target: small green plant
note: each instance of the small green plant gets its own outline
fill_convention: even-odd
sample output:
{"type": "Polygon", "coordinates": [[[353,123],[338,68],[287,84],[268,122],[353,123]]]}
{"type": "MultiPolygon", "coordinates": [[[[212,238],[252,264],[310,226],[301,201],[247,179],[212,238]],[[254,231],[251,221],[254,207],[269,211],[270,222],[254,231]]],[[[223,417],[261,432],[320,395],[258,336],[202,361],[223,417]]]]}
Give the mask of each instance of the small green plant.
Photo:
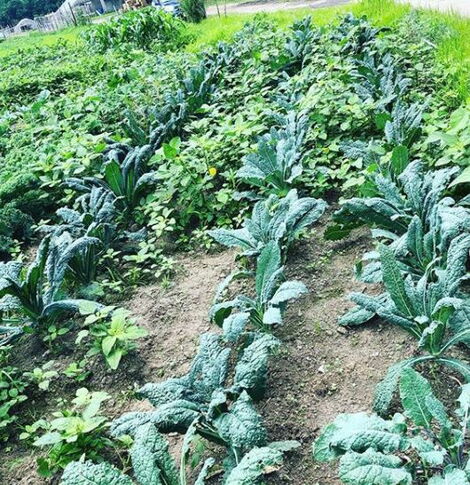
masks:
{"type": "Polygon", "coordinates": [[[260,201],[254,206],[251,218],[245,220],[242,228],[233,230],[220,229],[209,231],[209,235],[213,237],[216,241],[229,247],[239,247],[244,251],[243,255],[249,256],[258,255],[264,248],[268,242],[273,241],[280,245],[286,255],[290,246],[302,232],[319,219],[325,211],[327,204],[322,200],[310,198],[298,198],[297,191],[293,188],[283,199],[272,194],[268,199],[260,201]]]}
{"type": "MultiPolygon", "coordinates": [[[[296,180],[303,173],[303,165],[302,160],[304,148],[304,144],[309,122],[305,113],[298,113],[293,111],[284,116],[279,118],[280,128],[271,130],[269,134],[264,135],[259,139],[257,151],[248,155],[244,160],[244,164],[237,173],[237,177],[246,183],[256,187],[263,192],[276,194],[281,197],[287,195],[290,189],[292,189],[296,180]]],[[[248,193],[247,196],[256,197],[254,193],[248,193]]]]}
{"type": "Polygon", "coordinates": [[[84,359],[78,362],[71,362],[63,372],[66,377],[73,379],[77,382],[82,382],[87,379],[90,374],[90,371],[87,371],[86,368],[87,361],[84,359]]]}
{"type": "Polygon", "coordinates": [[[219,287],[214,304],[210,311],[210,317],[218,325],[224,328],[224,332],[234,332],[234,324],[239,332],[243,332],[246,326],[251,323],[254,327],[268,332],[276,325],[282,324],[282,317],[288,302],[298,298],[308,291],[304,284],[298,281],[284,281],[284,269],[281,265],[281,250],[275,241],[269,241],[261,252],[257,260],[255,279],[256,296],[254,298],[240,294],[234,300],[220,302],[221,296],[231,281],[235,278],[241,278],[252,276],[251,272],[236,272],[229,276],[219,287]],[[241,313],[231,314],[237,308],[241,313]]]}
{"type": "Polygon", "coordinates": [[[99,414],[101,404],[111,397],[105,392],[91,392],[84,388],[76,390],[76,396],[72,401],[72,406],[53,413],[53,420],[42,420],[30,430],[38,433],[40,429],[46,432],[34,441],[35,446],[47,449],[47,455],[38,459],[39,473],[43,476],[49,477],[59,470],[65,468],[67,464],[84,456],[93,459],[99,459],[103,450],[112,444],[111,440],[105,436],[104,432],[109,424],[107,418],[99,414]]]}
{"type": "Polygon", "coordinates": [[[88,305],[82,305],[80,308],[81,315],[86,316],[84,324],[88,329],[81,331],[77,338],[76,343],[80,343],[83,338],[89,337],[93,343],[87,355],[90,356],[102,354],[110,368],[114,370],[118,368],[122,358],[135,348],[135,341],[147,335],[146,330],[138,326],[133,320],[129,318],[130,313],[122,308],[108,307],[96,309],[96,307],[88,305]]]}
{"type": "Polygon", "coordinates": [[[6,327],[4,331],[10,339],[22,332],[24,326],[42,331],[53,325],[62,314],[76,312],[83,300],[67,299],[62,298],[62,288],[69,261],[84,247],[94,244],[93,238],[81,238],[70,245],[65,246],[48,236],[41,243],[38,249],[35,261],[27,267],[18,262],[0,263],[0,309],[4,312],[12,313],[21,315],[20,326],[6,327]]]}
{"type": "Polygon", "coordinates": [[[44,330],[43,340],[48,347],[52,348],[58,338],[68,333],[71,329],[66,326],[62,326],[50,325],[44,330]]]}
{"type": "Polygon", "coordinates": [[[313,448],[313,456],[316,461],[325,462],[340,460],[339,477],[344,484],[353,485],[389,484],[400,485],[410,485],[414,483],[426,483],[434,485],[454,484],[468,485],[470,481],[466,435],[470,416],[470,384],[462,386],[457,408],[455,412],[457,419],[452,419],[446,411],[444,406],[435,396],[428,381],[412,369],[407,369],[402,375],[400,381],[400,396],[404,414],[395,414],[391,420],[385,420],[376,415],[368,415],[364,413],[339,415],[334,422],[323,429],[313,448]]]}
{"type": "Polygon", "coordinates": [[[30,372],[25,372],[23,375],[33,383],[38,386],[39,389],[46,391],[48,390],[51,382],[54,379],[59,375],[57,371],[53,369],[56,362],[52,360],[44,364],[40,367],[36,367],[30,372]]]}
{"type": "Polygon", "coordinates": [[[0,347],[0,441],[7,440],[10,435],[10,431],[9,427],[18,419],[18,414],[14,412],[17,405],[23,402],[27,399],[25,391],[30,383],[21,372],[20,370],[12,366],[8,365],[10,346],[0,347]]]}

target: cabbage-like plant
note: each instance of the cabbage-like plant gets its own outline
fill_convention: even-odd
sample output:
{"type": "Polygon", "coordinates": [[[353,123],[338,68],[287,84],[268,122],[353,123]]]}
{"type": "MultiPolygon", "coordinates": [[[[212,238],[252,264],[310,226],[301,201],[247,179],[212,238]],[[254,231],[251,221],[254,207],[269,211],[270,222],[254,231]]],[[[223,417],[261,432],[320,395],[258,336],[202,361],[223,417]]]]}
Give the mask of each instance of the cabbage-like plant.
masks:
{"type": "Polygon", "coordinates": [[[356,66],[352,75],[355,81],[354,87],[359,96],[363,99],[370,99],[374,101],[376,111],[380,113],[391,111],[395,102],[406,94],[410,85],[411,80],[403,76],[399,69],[396,61],[390,53],[385,54],[367,55],[362,58],[356,60],[356,66]]]}
{"type": "Polygon", "coordinates": [[[113,423],[112,431],[115,436],[133,433],[139,426],[151,422],[163,433],[175,432],[185,433],[194,422],[198,433],[205,438],[235,449],[249,449],[249,444],[263,444],[266,434],[259,417],[253,405],[253,399],[259,399],[264,392],[268,357],[279,345],[278,340],[268,335],[256,335],[251,343],[245,347],[234,371],[234,377],[230,387],[226,389],[231,351],[229,347],[223,346],[220,337],[210,334],[202,335],[199,351],[188,373],[183,377],[169,379],[163,382],[146,384],[139,392],[140,396],[149,400],[156,410],[148,412],[133,412],[125,414],[113,423]],[[234,430],[226,429],[224,423],[241,415],[245,416],[243,428],[251,430],[252,435],[244,438],[242,429],[234,430]]]}
{"type": "Polygon", "coordinates": [[[343,17],[342,21],[339,26],[332,30],[330,37],[331,41],[340,46],[343,54],[349,54],[358,56],[369,51],[373,48],[376,38],[382,31],[386,31],[386,28],[378,28],[372,27],[368,21],[366,16],[357,17],[351,13],[343,17]]]}
{"type": "MultiPolygon", "coordinates": [[[[431,207],[423,222],[419,216],[413,216],[405,234],[399,236],[389,231],[372,230],[373,237],[388,243],[388,247],[393,251],[403,272],[409,274],[415,278],[419,278],[427,273],[431,275],[439,270],[444,271],[448,268],[449,250],[452,243],[454,254],[453,258],[465,260],[469,250],[470,240],[466,235],[470,233],[470,210],[455,204],[452,198],[446,198],[431,207]]],[[[363,262],[356,264],[356,277],[362,281],[369,283],[376,283],[382,280],[381,264],[378,252],[374,251],[366,254],[362,260],[368,263],[364,268],[363,262]]]]}
{"type": "Polygon", "coordinates": [[[286,42],[284,47],[290,60],[288,64],[283,69],[291,74],[293,74],[303,69],[305,64],[311,55],[315,47],[316,42],[321,38],[321,34],[319,30],[313,27],[311,15],[304,18],[293,23],[290,29],[291,31],[288,39],[286,42]]]}
{"type": "Polygon", "coordinates": [[[274,241],[280,246],[285,255],[294,240],[307,228],[318,220],[323,214],[327,206],[326,202],[320,199],[308,198],[298,198],[297,192],[294,188],[283,199],[271,194],[268,199],[257,202],[254,207],[251,218],[244,221],[242,228],[233,230],[219,229],[209,231],[209,235],[213,237],[217,242],[229,247],[240,247],[243,251],[242,255],[251,256],[258,255],[270,241],[274,241]]]}
{"type": "Polygon", "coordinates": [[[404,414],[395,414],[392,419],[386,420],[376,415],[368,415],[364,413],[339,415],[334,422],[325,427],[313,447],[313,457],[316,462],[331,462],[339,459],[339,477],[343,483],[350,485],[367,485],[378,484],[409,485],[426,476],[429,485],[470,485],[470,466],[468,460],[467,428],[470,417],[470,384],[463,384],[455,413],[456,419],[452,419],[447,413],[444,406],[435,396],[428,381],[412,369],[405,369],[400,378],[400,396],[404,414]]]}
{"type": "Polygon", "coordinates": [[[116,198],[115,205],[123,210],[128,217],[144,196],[148,190],[150,185],[156,183],[156,177],[155,172],[148,170],[147,163],[153,152],[150,145],[144,145],[143,147],[131,148],[126,152],[126,148],[113,148],[107,155],[107,161],[104,165],[104,178],[90,177],[86,177],[82,179],[70,178],[65,183],[70,187],[81,192],[90,193],[94,187],[100,187],[114,194],[116,198]]]}
{"type": "MultiPolygon", "coordinates": [[[[117,419],[112,426],[113,436],[131,435],[136,436],[144,426],[153,425],[162,433],[176,432],[185,434],[185,447],[197,436],[225,447],[229,457],[224,461],[226,474],[242,477],[240,468],[235,474],[236,466],[241,464],[245,456],[251,456],[253,448],[275,447],[285,451],[295,445],[291,443],[267,445],[267,435],[260,417],[254,406],[254,400],[262,397],[265,387],[268,357],[279,345],[279,341],[271,335],[259,334],[251,334],[241,348],[241,354],[235,366],[232,379],[228,377],[232,351],[230,347],[225,346],[218,335],[207,334],[202,337],[200,347],[189,372],[183,377],[169,379],[163,382],[146,384],[139,392],[140,396],[148,399],[156,409],[149,412],[134,412],[128,413],[117,419]]],[[[253,478],[263,475],[263,470],[259,468],[258,475],[253,475],[253,478]]]]}
{"type": "MultiPolygon", "coordinates": [[[[237,318],[237,325],[246,326],[250,324],[256,328],[265,331],[270,331],[273,326],[282,324],[282,317],[289,301],[296,299],[308,291],[303,283],[296,281],[284,281],[284,269],[281,263],[281,252],[277,242],[271,241],[265,245],[257,260],[255,279],[255,286],[256,296],[252,297],[244,295],[239,295],[234,300],[220,302],[221,295],[233,277],[237,277],[241,273],[235,273],[225,280],[219,288],[214,304],[210,311],[211,320],[221,327],[232,326],[233,318],[237,318]],[[241,311],[240,315],[231,315],[234,309],[241,311]]],[[[251,273],[241,272],[242,277],[249,276],[251,273]]]]}
{"type": "MultiPolygon", "coordinates": [[[[44,239],[39,247],[35,261],[26,267],[21,263],[16,262],[2,263],[0,267],[0,308],[1,312],[20,316],[23,324],[41,328],[58,318],[62,314],[68,312],[76,312],[84,300],[66,299],[61,298],[61,291],[65,275],[69,268],[69,261],[84,248],[97,242],[92,238],[81,238],[66,246],[57,243],[49,236],[44,239]]],[[[12,327],[9,333],[14,336],[21,332],[21,327],[12,327]]]]}
{"type": "Polygon", "coordinates": [[[302,160],[303,156],[303,146],[308,127],[308,116],[302,112],[291,111],[287,115],[280,117],[281,127],[277,129],[272,128],[270,132],[259,139],[257,151],[246,156],[243,161],[243,166],[237,171],[237,177],[246,183],[259,188],[264,192],[273,193],[279,196],[285,196],[293,186],[296,179],[302,174],[303,168],[302,160]]]}
{"type": "Polygon", "coordinates": [[[403,329],[418,339],[419,347],[425,351],[425,355],[405,360],[391,367],[386,377],[377,388],[375,409],[384,413],[389,405],[400,372],[405,368],[413,366],[421,362],[433,360],[451,367],[464,375],[466,380],[470,380],[470,366],[463,362],[447,356],[448,350],[457,344],[470,342],[470,306],[466,297],[459,290],[461,283],[466,277],[465,259],[470,247],[470,236],[463,235],[453,241],[449,250],[447,269],[436,271],[435,281],[430,281],[430,276],[426,274],[416,282],[410,277],[403,278],[401,271],[391,250],[385,246],[381,246],[382,271],[386,292],[378,296],[370,296],[354,292],[349,298],[358,305],[340,319],[342,325],[359,325],[377,315],[386,321],[403,329]]]}
{"type": "Polygon", "coordinates": [[[423,223],[428,219],[433,208],[442,200],[451,180],[459,173],[458,167],[441,169],[436,171],[428,171],[422,162],[416,161],[408,165],[395,182],[389,178],[379,174],[374,177],[374,184],[376,191],[376,195],[372,197],[354,198],[344,201],[339,211],[334,214],[333,218],[336,223],[327,229],[325,237],[334,240],[346,237],[352,229],[364,224],[400,236],[406,233],[413,217],[418,216],[423,223]]]}
{"type": "Polygon", "coordinates": [[[49,225],[41,227],[41,231],[56,236],[58,236],[65,232],[69,233],[75,238],[84,236],[93,237],[99,239],[104,248],[108,248],[115,236],[116,226],[115,221],[117,216],[115,207],[116,197],[112,192],[103,187],[92,186],[90,191],[77,198],[78,209],[62,208],[58,209],[56,213],[62,222],[56,225],[49,225]]]}
{"type": "Polygon", "coordinates": [[[392,147],[410,147],[416,140],[420,133],[421,125],[424,109],[424,105],[416,103],[409,105],[399,99],[394,105],[390,114],[390,118],[385,125],[385,135],[387,143],[392,147]]]}
{"type": "MultiPolygon", "coordinates": [[[[132,467],[133,479],[108,463],[95,464],[89,461],[83,462],[74,462],[66,466],[60,485],[87,485],[93,483],[101,485],[188,485],[186,464],[190,455],[190,443],[192,436],[187,437],[184,443],[179,468],[170,453],[168,443],[152,424],[143,426],[136,432],[130,452],[132,467]]],[[[224,483],[228,485],[259,484],[263,476],[274,472],[282,466],[284,453],[299,446],[297,442],[275,442],[263,447],[255,447],[234,463],[225,463],[224,483]]],[[[207,458],[203,464],[193,485],[204,485],[215,462],[214,458],[207,458]]]]}

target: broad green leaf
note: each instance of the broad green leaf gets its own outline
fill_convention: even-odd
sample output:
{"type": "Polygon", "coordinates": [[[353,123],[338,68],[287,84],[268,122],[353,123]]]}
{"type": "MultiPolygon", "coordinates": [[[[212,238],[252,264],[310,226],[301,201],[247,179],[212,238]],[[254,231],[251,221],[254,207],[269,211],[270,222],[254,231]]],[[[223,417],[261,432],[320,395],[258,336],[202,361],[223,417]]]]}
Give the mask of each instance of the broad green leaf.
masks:
{"type": "Polygon", "coordinates": [[[400,396],[405,413],[417,426],[422,426],[427,429],[431,429],[431,422],[434,417],[442,425],[447,426],[449,422],[444,408],[441,402],[434,396],[430,383],[423,377],[413,369],[408,367],[402,371],[399,384],[400,392],[400,396]]]}
{"type": "Polygon", "coordinates": [[[134,485],[131,479],[113,466],[107,463],[103,463],[96,465],[89,461],[84,462],[73,462],[67,465],[61,480],[60,485],[134,485]]]}
{"type": "Polygon", "coordinates": [[[339,474],[340,478],[345,484],[352,485],[412,485],[412,476],[404,467],[401,459],[392,455],[386,455],[370,449],[362,453],[349,452],[341,458],[339,474]]]}
{"type": "Polygon", "coordinates": [[[403,277],[391,249],[383,245],[379,247],[381,257],[383,278],[384,283],[392,299],[399,311],[408,316],[413,316],[414,314],[412,305],[406,292],[403,277]]]}

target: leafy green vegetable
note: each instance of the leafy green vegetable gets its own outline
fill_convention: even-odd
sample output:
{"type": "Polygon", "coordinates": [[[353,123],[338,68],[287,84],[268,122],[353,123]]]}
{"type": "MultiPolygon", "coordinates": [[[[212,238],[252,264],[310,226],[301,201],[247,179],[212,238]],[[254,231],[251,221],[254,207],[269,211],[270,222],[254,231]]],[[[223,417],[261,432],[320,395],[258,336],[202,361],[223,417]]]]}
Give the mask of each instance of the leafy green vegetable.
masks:
{"type": "Polygon", "coordinates": [[[463,419],[458,423],[454,423],[449,417],[444,406],[434,395],[428,381],[410,367],[402,371],[400,379],[400,392],[401,402],[406,416],[410,422],[401,414],[396,414],[392,420],[384,420],[376,415],[356,414],[342,414],[331,424],[325,427],[313,448],[313,456],[316,461],[327,462],[340,458],[339,476],[343,483],[355,485],[384,484],[411,484],[423,473],[430,478],[429,483],[468,483],[467,472],[467,462],[468,458],[464,452],[466,445],[464,438],[469,418],[469,384],[463,385],[456,414],[463,419]]]}
{"type": "Polygon", "coordinates": [[[255,278],[256,297],[252,298],[244,295],[237,296],[234,300],[214,304],[210,311],[211,319],[220,326],[224,325],[224,321],[235,308],[250,315],[250,323],[257,328],[267,330],[274,325],[282,324],[282,316],[288,302],[299,297],[307,291],[305,285],[296,281],[283,281],[283,268],[281,264],[281,251],[276,242],[270,241],[264,247],[257,260],[257,268],[255,278]]]}
{"type": "Polygon", "coordinates": [[[216,241],[229,247],[240,247],[246,256],[258,255],[270,241],[276,242],[286,251],[299,234],[320,218],[326,209],[326,205],[324,201],[311,198],[298,198],[297,190],[292,190],[283,198],[272,195],[267,199],[256,203],[250,219],[246,219],[242,228],[233,230],[219,229],[208,232],[216,241]]]}

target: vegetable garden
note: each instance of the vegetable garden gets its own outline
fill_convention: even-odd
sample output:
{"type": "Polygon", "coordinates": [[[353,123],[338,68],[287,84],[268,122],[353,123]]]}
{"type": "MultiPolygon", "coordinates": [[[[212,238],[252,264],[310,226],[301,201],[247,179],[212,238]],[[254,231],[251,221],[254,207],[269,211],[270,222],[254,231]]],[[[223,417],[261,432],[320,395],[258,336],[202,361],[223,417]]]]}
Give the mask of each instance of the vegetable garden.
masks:
{"type": "Polygon", "coordinates": [[[150,9],[122,16],[106,24],[86,28],[78,40],[24,50],[0,58],[4,75],[0,83],[0,257],[0,395],[1,483],[84,485],[321,484],[384,485],[470,483],[467,424],[470,417],[470,297],[470,165],[470,62],[463,49],[466,21],[371,0],[356,5],[292,15],[255,15],[241,27],[204,42],[201,36],[211,19],[195,26],[150,9]]]}

